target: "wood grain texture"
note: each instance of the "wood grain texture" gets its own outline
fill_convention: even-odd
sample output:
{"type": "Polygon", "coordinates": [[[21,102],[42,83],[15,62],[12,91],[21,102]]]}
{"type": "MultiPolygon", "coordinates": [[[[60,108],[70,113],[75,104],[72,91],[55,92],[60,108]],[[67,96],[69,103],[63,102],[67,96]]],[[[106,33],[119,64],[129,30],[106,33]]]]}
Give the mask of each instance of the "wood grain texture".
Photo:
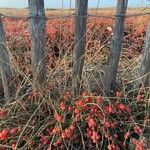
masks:
{"type": "Polygon", "coordinates": [[[124,15],[126,15],[127,6],[128,2],[128,0],[118,0],[117,3],[117,8],[116,16],[118,15],[118,18],[117,16],[115,22],[114,28],[113,35],[112,47],[109,58],[108,67],[105,74],[104,81],[104,92],[106,96],[109,96],[111,91],[111,90],[115,91],[116,81],[118,67],[121,51],[123,39],[124,25],[125,19],[124,15]],[[120,17],[119,15],[123,15],[121,16],[120,17]]]}
{"type": "Polygon", "coordinates": [[[78,95],[80,91],[81,86],[80,85],[82,84],[80,84],[82,76],[82,72],[84,64],[84,58],[86,42],[86,31],[87,17],[81,17],[83,16],[87,16],[88,0],[76,0],[75,15],[75,44],[73,60],[74,64],[73,65],[73,76],[72,81],[73,91],[74,95],[78,95]]]}
{"type": "Polygon", "coordinates": [[[45,16],[44,1],[42,0],[28,0],[29,6],[29,16],[35,16],[35,18],[30,18],[30,25],[31,37],[31,41],[32,59],[32,64],[33,80],[33,84],[35,88],[39,88],[40,86],[44,84],[45,79],[46,75],[46,71],[45,56],[45,29],[46,23],[45,16]]]}
{"type": "Polygon", "coordinates": [[[142,78],[143,76],[143,82],[145,86],[149,86],[150,84],[150,20],[149,22],[146,35],[145,44],[143,54],[143,56],[140,68],[140,74],[142,78]]]}
{"type": "Polygon", "coordinates": [[[0,69],[2,82],[4,93],[5,99],[6,101],[10,99],[11,93],[11,85],[10,85],[12,77],[13,77],[11,66],[9,55],[6,47],[5,33],[4,32],[3,24],[1,16],[0,17],[0,69]]]}

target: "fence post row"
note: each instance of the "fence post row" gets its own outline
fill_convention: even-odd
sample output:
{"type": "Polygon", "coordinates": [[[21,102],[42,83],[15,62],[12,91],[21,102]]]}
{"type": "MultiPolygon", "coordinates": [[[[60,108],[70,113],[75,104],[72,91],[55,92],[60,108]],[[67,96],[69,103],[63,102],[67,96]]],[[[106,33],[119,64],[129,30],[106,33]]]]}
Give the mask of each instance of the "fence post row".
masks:
{"type": "Polygon", "coordinates": [[[31,41],[32,59],[32,63],[33,81],[33,86],[37,89],[44,83],[46,75],[46,70],[45,53],[45,32],[46,20],[44,4],[44,0],[28,0],[29,6],[30,27],[31,35],[31,41]]]}
{"type": "Polygon", "coordinates": [[[149,22],[146,35],[145,44],[143,54],[143,59],[141,63],[140,70],[140,74],[143,79],[142,78],[144,86],[149,86],[150,84],[150,20],[149,22]]]}
{"type": "Polygon", "coordinates": [[[73,60],[73,69],[72,84],[74,96],[77,96],[79,94],[81,86],[81,82],[82,74],[84,63],[84,58],[86,42],[86,31],[87,17],[84,16],[87,16],[88,2],[88,0],[76,0],[75,15],[75,44],[73,60]]]}
{"type": "Polygon", "coordinates": [[[128,0],[118,0],[117,3],[117,8],[115,24],[114,29],[113,39],[112,43],[112,47],[109,58],[108,66],[105,74],[104,81],[104,92],[106,96],[109,96],[112,89],[114,91],[115,89],[117,73],[118,65],[120,57],[122,44],[123,40],[124,25],[126,12],[127,8],[128,0]]]}
{"type": "Polygon", "coordinates": [[[12,87],[11,81],[13,77],[13,73],[12,72],[10,60],[8,52],[6,46],[6,42],[5,35],[4,31],[3,26],[1,15],[0,16],[0,68],[1,76],[3,87],[5,100],[8,101],[10,99],[12,87]]]}

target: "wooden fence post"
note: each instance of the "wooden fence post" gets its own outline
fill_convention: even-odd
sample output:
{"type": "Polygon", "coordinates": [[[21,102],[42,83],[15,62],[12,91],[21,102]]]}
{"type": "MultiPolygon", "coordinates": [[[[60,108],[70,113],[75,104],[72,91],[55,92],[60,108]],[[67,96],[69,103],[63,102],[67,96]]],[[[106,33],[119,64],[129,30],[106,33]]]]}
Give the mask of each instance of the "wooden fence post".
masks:
{"type": "Polygon", "coordinates": [[[128,0],[118,0],[117,3],[117,8],[115,24],[114,28],[113,37],[112,48],[110,54],[108,65],[105,75],[104,80],[104,84],[103,82],[104,88],[104,92],[106,96],[109,96],[112,89],[114,92],[115,88],[117,73],[118,65],[120,57],[122,44],[123,40],[124,25],[126,12],[127,8],[128,0]]]}
{"type": "Polygon", "coordinates": [[[140,70],[140,74],[143,79],[143,82],[144,86],[149,86],[150,84],[150,22],[149,20],[148,29],[147,27],[147,32],[146,36],[144,49],[142,62],[141,63],[140,70]]]}
{"type": "Polygon", "coordinates": [[[8,101],[10,99],[11,93],[11,89],[12,91],[11,86],[12,88],[11,84],[12,86],[11,81],[13,76],[11,66],[9,55],[6,47],[5,32],[4,32],[2,20],[1,15],[0,16],[0,68],[1,76],[3,87],[5,100],[8,101]]]}
{"type": "Polygon", "coordinates": [[[72,84],[74,96],[77,96],[80,92],[81,84],[80,84],[82,76],[82,74],[84,63],[84,58],[86,42],[86,30],[87,18],[88,0],[76,0],[75,15],[75,44],[73,60],[73,73],[72,84]]]}
{"type": "Polygon", "coordinates": [[[44,4],[44,0],[28,0],[29,6],[29,15],[30,23],[31,37],[31,41],[32,59],[32,63],[33,81],[33,86],[37,89],[44,83],[46,76],[46,70],[45,53],[45,32],[46,20],[44,4]]]}

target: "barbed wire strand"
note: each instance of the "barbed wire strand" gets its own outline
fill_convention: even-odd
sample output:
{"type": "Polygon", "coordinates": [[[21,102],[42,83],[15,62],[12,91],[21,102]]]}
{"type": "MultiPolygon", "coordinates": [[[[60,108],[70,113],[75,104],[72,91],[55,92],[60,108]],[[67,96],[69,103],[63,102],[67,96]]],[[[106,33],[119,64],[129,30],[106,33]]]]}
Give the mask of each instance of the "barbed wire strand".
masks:
{"type": "Polygon", "coordinates": [[[74,14],[61,16],[50,16],[46,17],[36,16],[27,16],[29,17],[21,16],[16,16],[8,15],[0,14],[1,17],[4,18],[17,19],[26,19],[35,18],[39,18],[48,20],[55,19],[61,19],[68,18],[74,16],[74,14]]]}
{"type": "MultiPolygon", "coordinates": [[[[74,14],[59,16],[49,16],[45,17],[37,16],[27,16],[29,17],[21,16],[16,16],[10,15],[0,14],[1,18],[5,18],[16,19],[25,19],[27,20],[33,18],[39,18],[48,20],[55,19],[61,19],[70,18],[75,16],[75,13],[72,13],[74,14]]],[[[89,14],[86,16],[77,16],[83,18],[87,17],[91,17],[104,18],[115,19],[117,17],[123,17],[127,18],[132,17],[145,16],[150,15],[150,12],[147,12],[147,13],[131,14],[124,15],[122,14],[118,15],[114,15],[108,16],[110,15],[106,16],[108,15],[99,15],[89,14]]]]}

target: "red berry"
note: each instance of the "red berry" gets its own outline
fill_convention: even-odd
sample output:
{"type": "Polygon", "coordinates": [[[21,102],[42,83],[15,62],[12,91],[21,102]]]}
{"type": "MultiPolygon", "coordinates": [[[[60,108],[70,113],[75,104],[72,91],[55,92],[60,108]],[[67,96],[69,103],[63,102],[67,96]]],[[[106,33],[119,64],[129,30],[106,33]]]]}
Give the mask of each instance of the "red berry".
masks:
{"type": "Polygon", "coordinates": [[[80,110],[76,108],[75,108],[74,112],[77,114],[81,113],[80,112],[80,110]]]}
{"type": "Polygon", "coordinates": [[[62,132],[61,136],[62,138],[66,138],[67,136],[65,132],[62,132]]]}
{"type": "Polygon", "coordinates": [[[96,100],[97,103],[100,104],[104,101],[103,100],[101,97],[98,97],[96,100]]]}
{"type": "Polygon", "coordinates": [[[5,129],[1,131],[3,132],[0,133],[0,140],[4,141],[5,140],[8,138],[9,131],[7,130],[9,129],[5,129]]]}
{"type": "Polygon", "coordinates": [[[16,148],[16,144],[15,143],[11,145],[13,146],[11,146],[13,150],[17,149],[16,148]]]}
{"type": "Polygon", "coordinates": [[[128,131],[124,136],[125,139],[128,139],[130,135],[130,133],[128,131]]]}
{"type": "Polygon", "coordinates": [[[96,127],[96,123],[94,119],[92,118],[91,117],[88,121],[88,125],[91,129],[92,128],[96,127]]]}
{"type": "Polygon", "coordinates": [[[58,145],[57,142],[53,143],[54,148],[55,147],[59,146],[58,145]]]}
{"type": "Polygon", "coordinates": [[[64,144],[61,144],[60,147],[61,150],[64,150],[65,148],[64,144]]]}
{"type": "Polygon", "coordinates": [[[7,136],[9,132],[8,129],[4,129],[3,131],[2,129],[2,134],[5,136],[7,136]]]}
{"type": "Polygon", "coordinates": [[[74,120],[76,121],[80,121],[81,119],[81,115],[80,114],[76,114],[74,120]]]}
{"type": "Polygon", "coordinates": [[[61,129],[60,128],[59,126],[55,126],[53,130],[52,131],[53,134],[59,133],[61,129]]]}
{"type": "Polygon", "coordinates": [[[112,114],[110,113],[114,113],[113,107],[109,105],[105,107],[105,109],[108,113],[112,114]]]}
{"type": "Polygon", "coordinates": [[[98,139],[100,138],[98,134],[96,133],[98,132],[93,131],[91,138],[93,141],[93,143],[97,143],[98,139]]]}
{"type": "Polygon", "coordinates": [[[137,144],[137,140],[134,138],[132,138],[132,144],[136,145],[137,144]]]}
{"type": "Polygon", "coordinates": [[[135,134],[136,133],[141,134],[142,133],[142,129],[138,126],[134,127],[135,134]]]}
{"type": "Polygon", "coordinates": [[[120,110],[124,111],[126,107],[125,106],[124,104],[119,104],[118,107],[120,110]]]}
{"type": "Polygon", "coordinates": [[[71,113],[73,109],[70,105],[68,108],[69,113],[70,111],[71,113]]]}
{"type": "Polygon", "coordinates": [[[36,143],[32,140],[29,140],[29,145],[34,145],[36,143]]]}
{"type": "Polygon", "coordinates": [[[23,131],[23,128],[22,127],[18,127],[18,131],[21,132],[23,131]]]}
{"type": "Polygon", "coordinates": [[[110,128],[111,126],[110,122],[106,121],[104,125],[105,128],[110,128]]]}
{"type": "Polygon", "coordinates": [[[84,100],[88,103],[92,102],[92,99],[89,97],[84,100]]]}
{"type": "Polygon", "coordinates": [[[56,114],[54,115],[55,119],[59,122],[62,122],[63,124],[64,120],[63,117],[60,115],[56,114]]]}
{"type": "Polygon", "coordinates": [[[82,107],[84,104],[82,100],[80,100],[76,102],[76,105],[82,107]]]}
{"type": "Polygon", "coordinates": [[[64,97],[67,101],[71,96],[71,93],[70,92],[66,92],[64,96],[64,97]]]}
{"type": "Polygon", "coordinates": [[[137,102],[141,101],[142,97],[143,96],[139,95],[136,97],[137,102]]]}
{"type": "Polygon", "coordinates": [[[12,133],[12,135],[17,133],[17,128],[12,128],[10,132],[11,135],[12,133]]]}
{"type": "Polygon", "coordinates": [[[60,104],[60,108],[63,112],[66,108],[66,104],[63,102],[61,102],[60,104]]]}
{"type": "Polygon", "coordinates": [[[26,98],[29,100],[33,100],[33,95],[30,95],[26,98]]]}
{"type": "Polygon", "coordinates": [[[88,96],[87,92],[83,92],[82,95],[84,97],[88,96]]]}
{"type": "Polygon", "coordinates": [[[74,131],[75,127],[73,124],[71,125],[70,125],[69,129],[72,131],[74,131]]]}
{"type": "Polygon", "coordinates": [[[116,97],[119,98],[121,98],[122,95],[121,92],[117,91],[116,93],[116,97]]]}

